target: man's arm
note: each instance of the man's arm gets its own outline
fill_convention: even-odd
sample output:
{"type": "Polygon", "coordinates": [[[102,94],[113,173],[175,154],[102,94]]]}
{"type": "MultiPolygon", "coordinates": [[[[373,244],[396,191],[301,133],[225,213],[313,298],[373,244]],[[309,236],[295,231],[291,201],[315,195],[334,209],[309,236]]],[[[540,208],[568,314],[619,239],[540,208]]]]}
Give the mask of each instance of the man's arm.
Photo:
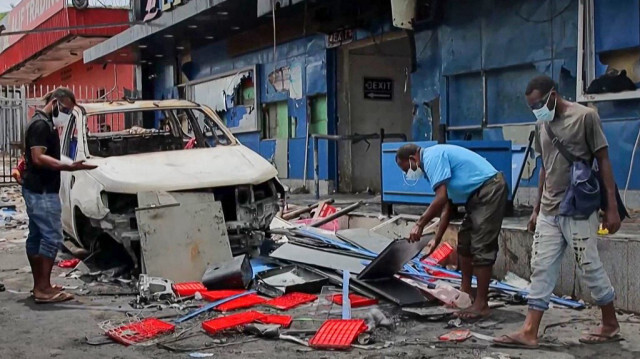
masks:
{"type": "Polygon", "coordinates": [[[47,168],[52,170],[61,171],[68,171],[89,170],[97,168],[97,166],[84,164],[84,161],[80,161],[70,164],[66,164],[50,156],[45,154],[46,148],[42,147],[33,147],[29,150],[31,151],[31,157],[35,166],[47,168]]]}
{"type": "Polygon", "coordinates": [[[541,205],[541,199],[544,188],[544,184],[546,179],[546,170],[542,164],[539,174],[539,179],[538,190],[536,198],[536,202],[534,206],[533,211],[530,217],[529,221],[527,225],[527,230],[533,233],[535,231],[538,215],[540,211],[541,205]]]}
{"type": "Polygon", "coordinates": [[[607,207],[605,211],[605,216],[603,226],[605,228],[612,234],[618,231],[621,224],[621,220],[619,216],[615,191],[615,181],[614,181],[612,169],[608,154],[608,148],[605,147],[598,150],[594,154],[597,160],[601,175],[604,183],[607,207]]]}
{"type": "MultiPolygon", "coordinates": [[[[447,189],[446,184],[443,183],[436,188],[436,195],[433,201],[426,210],[421,216],[412,230],[410,234],[409,241],[414,242],[419,241],[422,236],[423,231],[425,226],[434,218],[442,213],[445,206],[448,206],[449,198],[448,200],[447,189]]],[[[449,220],[447,214],[447,221],[449,220]]]]}
{"type": "Polygon", "coordinates": [[[428,243],[426,251],[428,256],[437,248],[441,241],[449,225],[452,208],[451,201],[448,200],[444,206],[442,212],[440,216],[440,220],[438,224],[438,229],[434,238],[428,243]]]}

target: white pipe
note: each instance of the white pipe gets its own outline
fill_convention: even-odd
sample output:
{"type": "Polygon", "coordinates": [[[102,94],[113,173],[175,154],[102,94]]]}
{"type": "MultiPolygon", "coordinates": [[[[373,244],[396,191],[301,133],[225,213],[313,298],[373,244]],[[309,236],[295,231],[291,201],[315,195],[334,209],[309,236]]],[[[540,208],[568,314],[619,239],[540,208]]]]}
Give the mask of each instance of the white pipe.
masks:
{"type": "Polygon", "coordinates": [[[628,208],[626,200],[626,196],[631,177],[635,154],[640,138],[640,129],[639,127],[638,133],[632,152],[631,158],[630,165],[623,195],[623,200],[624,206],[628,208]]]}

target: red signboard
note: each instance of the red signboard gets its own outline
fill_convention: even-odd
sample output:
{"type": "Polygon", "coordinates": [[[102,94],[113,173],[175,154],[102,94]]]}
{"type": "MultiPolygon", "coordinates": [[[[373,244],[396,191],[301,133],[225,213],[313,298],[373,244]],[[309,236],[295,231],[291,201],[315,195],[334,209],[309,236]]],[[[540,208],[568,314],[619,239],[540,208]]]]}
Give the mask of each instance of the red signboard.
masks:
{"type": "MultiPolygon", "coordinates": [[[[32,30],[45,21],[64,8],[65,4],[65,0],[22,0],[7,16],[4,22],[6,28],[5,32],[21,31],[32,30]]],[[[14,35],[10,36],[0,36],[0,53],[23,37],[25,35],[14,35]]]]}

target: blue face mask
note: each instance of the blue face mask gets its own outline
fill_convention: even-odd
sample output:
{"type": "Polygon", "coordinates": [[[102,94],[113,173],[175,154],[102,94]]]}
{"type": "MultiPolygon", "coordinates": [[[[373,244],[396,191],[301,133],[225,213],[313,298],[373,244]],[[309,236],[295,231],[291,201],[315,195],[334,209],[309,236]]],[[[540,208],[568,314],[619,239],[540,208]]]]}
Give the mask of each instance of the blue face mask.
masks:
{"type": "Polygon", "coordinates": [[[537,121],[543,122],[547,122],[553,120],[555,116],[555,112],[557,103],[557,95],[554,101],[554,108],[553,110],[549,110],[548,105],[548,101],[549,103],[550,95],[544,105],[541,108],[537,109],[532,109],[532,111],[536,117],[537,121]]]}

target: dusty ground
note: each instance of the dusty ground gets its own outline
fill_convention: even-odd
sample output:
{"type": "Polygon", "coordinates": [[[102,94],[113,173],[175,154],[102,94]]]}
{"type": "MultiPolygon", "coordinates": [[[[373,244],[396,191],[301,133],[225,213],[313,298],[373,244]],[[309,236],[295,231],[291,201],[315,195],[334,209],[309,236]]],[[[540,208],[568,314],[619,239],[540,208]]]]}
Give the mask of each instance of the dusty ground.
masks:
{"type": "MultiPolygon", "coordinates": [[[[0,293],[0,342],[0,358],[84,358],[93,357],[116,358],[188,358],[188,352],[175,353],[156,347],[127,347],[117,344],[94,346],[86,344],[85,337],[100,335],[99,323],[108,320],[120,322],[126,319],[127,312],[147,316],[177,316],[176,310],[169,308],[161,311],[137,312],[127,304],[134,296],[99,296],[98,292],[121,292],[128,289],[109,285],[86,283],[79,279],[60,278],[60,274],[68,271],[55,267],[54,279],[56,283],[78,287],[76,300],[59,305],[37,305],[27,295],[31,285],[30,273],[24,270],[28,264],[24,254],[24,244],[13,241],[13,237],[22,237],[21,231],[5,232],[2,236],[8,240],[0,243],[0,282],[5,284],[7,291],[0,293]],[[96,306],[109,306],[110,310],[91,310],[96,306]],[[87,309],[69,308],[70,305],[81,306],[87,309]]],[[[597,311],[592,309],[581,311],[554,308],[545,316],[543,327],[558,323],[564,324],[551,327],[545,333],[546,346],[536,351],[523,351],[494,348],[484,341],[471,339],[459,344],[438,343],[436,337],[447,332],[446,322],[429,322],[408,317],[389,304],[382,304],[381,309],[394,319],[396,326],[394,330],[378,329],[373,333],[379,347],[390,341],[388,348],[371,350],[357,349],[342,353],[315,351],[294,343],[261,339],[245,343],[253,338],[243,335],[235,335],[214,338],[203,333],[200,328],[202,317],[186,322],[179,329],[194,328],[186,334],[192,336],[173,345],[195,348],[210,345],[217,339],[225,339],[228,346],[198,351],[216,353],[215,357],[228,357],[233,354],[245,358],[301,357],[316,358],[342,357],[365,358],[488,358],[499,358],[498,352],[514,358],[591,358],[596,357],[637,358],[640,354],[640,319],[629,315],[621,315],[625,342],[596,346],[579,345],[577,341],[580,332],[596,324],[597,311]]],[[[501,322],[488,328],[482,328],[482,322],[467,326],[473,331],[490,335],[498,335],[516,328],[524,316],[525,306],[509,306],[497,310],[485,324],[495,321],[501,322]]],[[[312,304],[295,309],[291,314],[299,321],[295,321],[291,329],[314,329],[328,316],[312,304]]],[[[356,310],[353,317],[363,317],[367,310],[356,310]]],[[[339,313],[339,307],[332,307],[332,316],[339,313]]]]}
{"type": "MultiPolygon", "coordinates": [[[[86,358],[93,357],[116,358],[189,358],[189,353],[196,351],[214,353],[214,357],[273,358],[307,357],[312,358],[348,357],[353,358],[590,358],[598,357],[640,358],[640,318],[627,314],[621,314],[623,342],[596,346],[581,345],[577,342],[581,332],[597,324],[598,313],[595,308],[581,311],[553,308],[545,316],[542,327],[546,328],[543,348],[533,351],[512,350],[491,347],[489,342],[472,338],[462,343],[454,344],[438,342],[437,337],[451,330],[445,328],[446,322],[430,322],[405,315],[397,308],[389,304],[380,304],[380,309],[393,319],[395,326],[392,330],[380,328],[373,333],[376,342],[372,349],[353,349],[347,352],[315,351],[301,345],[279,340],[258,339],[240,334],[212,337],[200,330],[201,323],[210,313],[179,325],[177,332],[188,330],[181,341],[170,344],[187,350],[183,352],[171,352],[158,346],[140,347],[127,347],[117,344],[94,346],[87,344],[85,338],[102,335],[98,325],[108,320],[114,323],[121,323],[130,315],[164,317],[169,321],[187,311],[171,308],[141,312],[128,305],[134,295],[103,295],[109,293],[131,291],[126,287],[60,277],[69,270],[54,267],[53,282],[78,288],[69,291],[76,293],[75,301],[54,305],[36,305],[28,294],[32,284],[24,249],[24,230],[15,228],[0,230],[0,282],[5,284],[7,291],[0,293],[0,358],[86,358]],[[197,349],[213,345],[220,347],[208,349],[197,349]]],[[[496,310],[490,319],[463,327],[482,334],[496,336],[514,330],[523,320],[526,306],[507,306],[496,310]]],[[[314,330],[328,317],[339,317],[340,308],[335,306],[327,313],[328,306],[319,308],[316,303],[290,310],[295,319],[291,330],[314,330]]],[[[364,317],[369,308],[354,310],[353,317],[364,317]]]]}

